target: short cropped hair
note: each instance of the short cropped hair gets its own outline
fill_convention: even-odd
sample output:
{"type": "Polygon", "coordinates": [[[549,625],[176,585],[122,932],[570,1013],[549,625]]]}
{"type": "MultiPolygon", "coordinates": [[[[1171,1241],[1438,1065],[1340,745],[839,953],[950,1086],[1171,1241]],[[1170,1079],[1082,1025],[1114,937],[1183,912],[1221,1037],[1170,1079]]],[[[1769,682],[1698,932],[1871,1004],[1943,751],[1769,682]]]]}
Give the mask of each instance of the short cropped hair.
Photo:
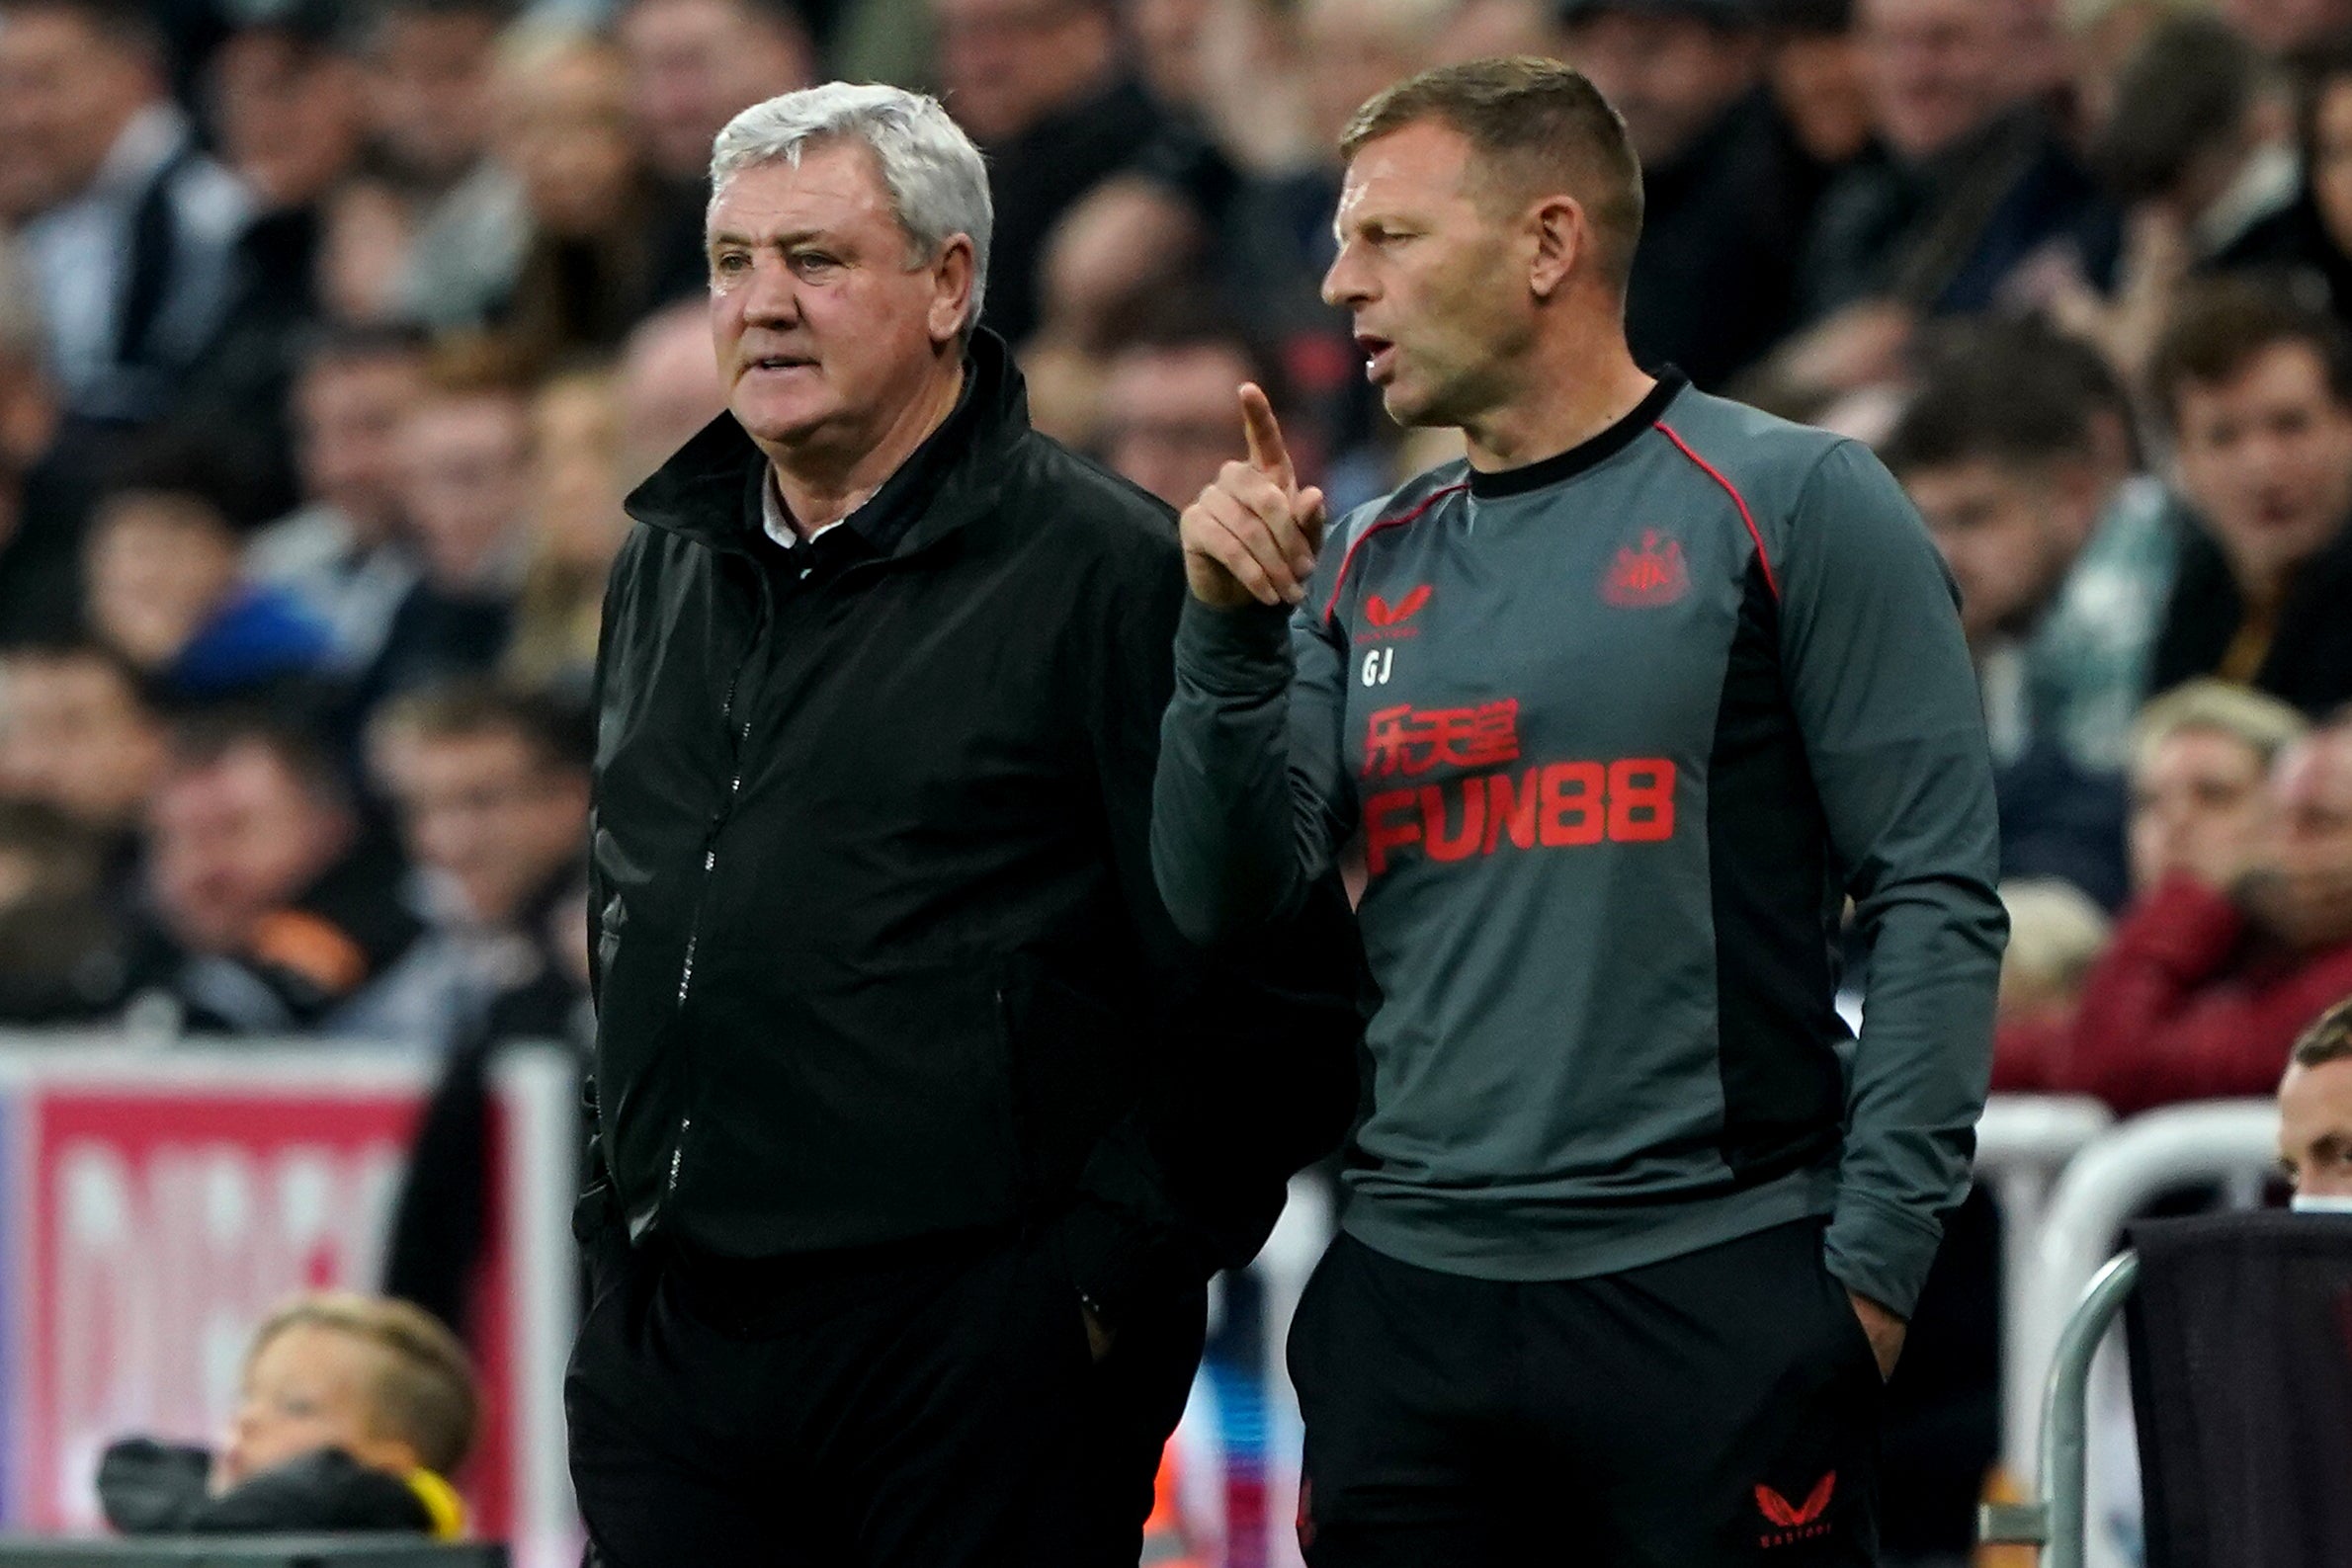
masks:
{"type": "Polygon", "coordinates": [[[2166,423],[2177,425],[2179,392],[2189,382],[2211,385],[2231,380],[2266,351],[2281,345],[2305,345],[2320,359],[2330,395],[2340,404],[2352,406],[2352,342],[2330,311],[2301,299],[2291,279],[2243,273],[2206,281],[2184,291],[2156,345],[2147,378],[2151,398],[2166,423]]]}
{"type": "Polygon", "coordinates": [[[298,337],[294,348],[297,372],[306,374],[323,368],[378,364],[385,361],[408,362],[422,365],[430,359],[435,343],[426,328],[404,321],[326,324],[298,337]]]}
{"type": "Polygon", "coordinates": [[[445,1476],[455,1471],[471,1451],[477,1433],[480,1401],[472,1368],[457,1336],[429,1313],[408,1301],[336,1290],[304,1295],[283,1304],[260,1326],[248,1355],[248,1365],[279,1335],[300,1325],[350,1336],[381,1352],[381,1364],[370,1390],[370,1436],[407,1443],[424,1466],[445,1476]]]}
{"type": "Polygon", "coordinates": [[[248,745],[264,751],[287,773],[317,810],[341,815],[354,809],[353,790],[333,752],[323,742],[309,714],[291,704],[274,705],[261,701],[237,701],[184,711],[174,717],[168,742],[172,769],[182,772],[212,768],[248,745]]]}
{"type": "Polygon", "coordinates": [[[747,168],[780,161],[797,166],[806,149],[844,140],[863,143],[873,154],[897,222],[909,240],[911,266],[930,264],[957,233],[968,237],[973,253],[973,279],[963,333],[966,339],[981,315],[993,228],[993,207],[986,166],[978,149],[936,99],[891,86],[833,82],[773,97],[740,112],[714,139],[710,175],[714,206],[731,177],[747,168]]]}
{"type": "Polygon", "coordinates": [[[513,689],[479,677],[455,678],[396,698],[386,704],[377,722],[382,730],[422,741],[469,739],[489,735],[509,736],[522,744],[537,766],[552,771],[585,774],[592,765],[594,742],[592,721],[581,707],[545,693],[513,689]]]}
{"type": "Polygon", "coordinates": [[[2263,61],[2251,42],[2218,18],[2189,14],[2161,21],[2127,63],[2118,81],[2110,119],[2089,148],[2089,163],[2119,200],[2135,204],[2174,192],[2201,156],[2229,145],[2251,112],[2262,84],[2263,61]]]}
{"type": "Polygon", "coordinates": [[[503,397],[521,403],[528,402],[538,382],[540,367],[528,352],[511,340],[485,331],[453,334],[435,341],[425,361],[425,387],[428,395],[441,398],[503,397]]]}
{"type": "Polygon", "coordinates": [[[2141,709],[2132,726],[2132,772],[2144,771],[2157,747],[2181,732],[2200,731],[2223,734],[2251,750],[2266,772],[2282,752],[2310,732],[2310,724],[2302,712],[2274,697],[2234,683],[2209,678],[2188,682],[2150,701],[2141,709]]]}
{"type": "Polygon", "coordinates": [[[2309,1068],[2335,1060],[2352,1059],[2352,997],[2347,997],[2331,1006],[2299,1036],[2292,1050],[2291,1059],[2294,1064],[2309,1068]]]}
{"type": "Polygon", "coordinates": [[[2093,451],[2093,419],[2101,407],[2097,389],[2055,350],[2054,334],[2030,328],[1972,322],[1972,330],[1927,365],[1917,388],[1878,452],[1883,462],[1898,475],[1985,458],[2007,466],[2036,466],[2059,459],[2087,455],[2093,451]]]}
{"type": "Polygon", "coordinates": [[[166,41],[151,7],[138,0],[0,0],[0,26],[14,15],[46,13],[66,15],[76,20],[102,46],[134,54],[148,64],[161,69],[166,60],[166,41]]]}
{"type": "Polygon", "coordinates": [[[1289,408],[1293,389],[1288,371],[1277,348],[1266,340],[1238,313],[1208,289],[1179,287],[1145,292],[1120,313],[1114,334],[1113,359],[1134,352],[1174,353],[1202,349],[1225,350],[1231,354],[1278,411],[1289,408]]]}
{"type": "Polygon", "coordinates": [[[1584,75],[1557,60],[1518,55],[1446,65],[1416,74],[1377,94],[1357,111],[1340,136],[1340,152],[1351,162],[1367,144],[1416,124],[1435,121],[1467,138],[1492,184],[1517,195],[1563,188],[1579,199],[1602,241],[1601,256],[1606,278],[1621,293],[1629,279],[1644,216],[1642,176],[1622,118],[1584,75]]]}

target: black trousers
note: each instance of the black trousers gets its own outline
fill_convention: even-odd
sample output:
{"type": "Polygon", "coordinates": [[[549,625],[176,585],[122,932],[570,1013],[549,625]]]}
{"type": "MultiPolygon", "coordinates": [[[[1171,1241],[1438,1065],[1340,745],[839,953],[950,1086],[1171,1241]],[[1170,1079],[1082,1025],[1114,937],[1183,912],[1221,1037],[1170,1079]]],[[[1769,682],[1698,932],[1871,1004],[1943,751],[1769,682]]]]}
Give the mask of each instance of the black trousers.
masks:
{"type": "Polygon", "coordinates": [[[1806,1220],[1612,1277],[1532,1283],[1494,1282],[1417,1269],[1342,1235],[1319,1264],[1295,1316],[1288,1357],[1306,1425],[1301,1540],[1311,1568],[1687,1568],[1875,1563],[1880,1377],[1870,1345],[1845,1293],[1822,1264],[1822,1223],[1806,1220]]]}
{"type": "Polygon", "coordinates": [[[927,1242],[875,1253],[744,1266],[685,1258],[657,1244],[638,1250],[611,1238],[594,1241],[592,1301],[565,1379],[572,1476],[590,1538],[588,1563],[626,1568],[1134,1568],[1162,1444],[1180,1417],[1201,1351],[1206,1299],[1200,1292],[1123,1323],[1107,1358],[1093,1362],[1076,1293],[1034,1244],[999,1237],[927,1242]]]}

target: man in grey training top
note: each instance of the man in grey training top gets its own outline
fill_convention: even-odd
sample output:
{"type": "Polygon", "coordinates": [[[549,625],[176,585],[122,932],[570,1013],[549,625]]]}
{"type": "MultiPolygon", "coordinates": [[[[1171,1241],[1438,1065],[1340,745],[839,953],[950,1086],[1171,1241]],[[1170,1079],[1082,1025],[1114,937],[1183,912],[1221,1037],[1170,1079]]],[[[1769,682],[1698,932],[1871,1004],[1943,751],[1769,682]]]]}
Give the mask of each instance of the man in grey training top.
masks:
{"type": "Polygon", "coordinates": [[[1358,917],[1385,1000],[1369,1033],[1377,1073],[1344,1228],[1301,1304],[1290,1352],[1308,1431],[1301,1533],[1315,1568],[1401,1565],[1823,1563],[1875,1561],[1878,1401],[1948,1212],[1966,1191],[2005,923],[1993,890],[1997,836],[1986,745],[1951,585],[1913,509],[1868,452],[1638,370],[1622,335],[1623,286],[1640,226],[1640,176],[1617,117],[1583,77],[1554,62],[1519,58],[1439,68],[1376,96],[1353,122],[1327,298],[1351,310],[1371,377],[1399,422],[1463,428],[1470,454],[1341,520],[1323,546],[1321,496],[1299,486],[1264,399],[1242,390],[1252,460],[1230,464],[1181,519],[1191,588],[1156,782],[1152,858],[1171,914],[1196,941],[1260,943],[1360,834],[1370,880],[1358,917]],[[1846,894],[1874,949],[1866,1024],[1857,1045],[1833,1012],[1832,943],[1846,894]]]}

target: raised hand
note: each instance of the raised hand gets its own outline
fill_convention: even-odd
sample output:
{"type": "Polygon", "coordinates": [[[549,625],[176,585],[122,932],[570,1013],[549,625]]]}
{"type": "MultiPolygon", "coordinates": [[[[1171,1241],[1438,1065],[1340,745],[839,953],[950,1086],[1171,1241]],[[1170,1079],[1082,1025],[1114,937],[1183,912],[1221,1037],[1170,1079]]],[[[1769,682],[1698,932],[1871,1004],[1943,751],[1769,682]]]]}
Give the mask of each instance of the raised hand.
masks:
{"type": "Polygon", "coordinates": [[[1180,529],[1189,585],[1196,598],[1216,608],[1230,608],[1254,601],[1270,606],[1302,603],[1326,523],[1323,496],[1318,488],[1301,489],[1275,414],[1263,391],[1252,382],[1238,389],[1248,461],[1229,461],[1181,516],[1180,529]]]}

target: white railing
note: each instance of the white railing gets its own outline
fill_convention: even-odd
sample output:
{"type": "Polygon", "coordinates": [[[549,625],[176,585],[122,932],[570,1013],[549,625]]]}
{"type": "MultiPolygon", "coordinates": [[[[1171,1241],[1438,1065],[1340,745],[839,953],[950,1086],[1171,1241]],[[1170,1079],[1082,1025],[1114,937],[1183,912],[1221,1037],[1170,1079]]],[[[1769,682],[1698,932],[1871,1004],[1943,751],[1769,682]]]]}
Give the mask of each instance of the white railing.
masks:
{"type": "MultiPolygon", "coordinates": [[[[2220,1182],[2238,1202],[2259,1198],[2262,1174],[2276,1162],[2278,1115],[2274,1103],[2263,1099],[2180,1105],[2131,1118],[2098,1137],[2064,1168],[2040,1218],[2027,1271],[2010,1281],[2007,1304],[2014,1324],[2005,1337],[2005,1350],[2016,1362],[2004,1370],[2005,1391],[2031,1385],[2038,1390],[2050,1371],[2067,1319],[2114,1251],[2127,1220],[2163,1194],[2188,1184],[2220,1182]]],[[[2120,1568],[2125,1560],[2107,1530],[2092,1528],[2081,1559],[2092,1568],[2120,1568]]],[[[2004,1451],[2014,1475],[2037,1473],[2039,1431],[2029,1425],[2024,1444],[2004,1451]]],[[[2031,1421],[2041,1407],[2038,1401],[2004,1408],[2004,1428],[2012,1432],[2019,1414],[2031,1421]]]]}
{"type": "Polygon", "coordinates": [[[2043,1222],[2061,1172],[2074,1157],[2107,1130],[2116,1118],[2102,1103],[2091,1097],[1994,1096],[1977,1125],[1976,1177],[1994,1198],[2000,1223],[2003,1289],[2000,1326],[2002,1457],[2016,1475],[2030,1475],[2044,1378],[2056,1330],[2041,1340],[2026,1286],[2035,1276],[2043,1222]]]}

